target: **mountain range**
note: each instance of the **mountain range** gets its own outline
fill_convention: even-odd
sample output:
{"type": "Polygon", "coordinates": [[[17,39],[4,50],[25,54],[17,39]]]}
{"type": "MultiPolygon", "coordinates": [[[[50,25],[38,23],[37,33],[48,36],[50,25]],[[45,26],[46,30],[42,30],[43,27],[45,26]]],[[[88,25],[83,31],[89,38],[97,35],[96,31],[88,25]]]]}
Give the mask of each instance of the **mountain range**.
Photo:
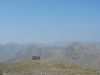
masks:
{"type": "Polygon", "coordinates": [[[32,56],[40,56],[41,60],[44,59],[54,58],[61,59],[66,61],[70,61],[75,63],[80,64],[87,66],[91,66],[90,67],[92,66],[98,68],[100,68],[100,44],[98,43],[92,43],[86,42],[88,43],[83,42],[85,43],[81,42],[67,42],[65,43],[64,41],[64,44],[55,43],[51,45],[39,44],[20,44],[14,43],[4,44],[0,44],[0,62],[15,62],[23,60],[32,59],[32,56]]]}

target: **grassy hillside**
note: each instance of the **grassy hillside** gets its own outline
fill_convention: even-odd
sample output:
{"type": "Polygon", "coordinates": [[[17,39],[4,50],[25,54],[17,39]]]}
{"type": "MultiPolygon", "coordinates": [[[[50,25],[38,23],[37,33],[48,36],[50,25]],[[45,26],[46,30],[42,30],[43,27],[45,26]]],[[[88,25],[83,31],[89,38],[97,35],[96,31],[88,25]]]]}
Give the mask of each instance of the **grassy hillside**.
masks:
{"type": "Polygon", "coordinates": [[[70,62],[68,62],[56,59],[57,60],[48,59],[50,60],[39,60],[35,61],[31,60],[25,60],[18,62],[14,63],[10,63],[0,64],[0,68],[2,72],[11,73],[11,72],[16,73],[16,72],[19,73],[24,72],[22,73],[26,72],[31,73],[36,70],[49,71],[53,69],[54,70],[62,70],[62,73],[64,71],[68,72],[66,71],[76,73],[77,72],[82,73],[87,72],[85,73],[96,74],[98,73],[96,69],[90,68],[83,68],[83,67],[70,62]]]}

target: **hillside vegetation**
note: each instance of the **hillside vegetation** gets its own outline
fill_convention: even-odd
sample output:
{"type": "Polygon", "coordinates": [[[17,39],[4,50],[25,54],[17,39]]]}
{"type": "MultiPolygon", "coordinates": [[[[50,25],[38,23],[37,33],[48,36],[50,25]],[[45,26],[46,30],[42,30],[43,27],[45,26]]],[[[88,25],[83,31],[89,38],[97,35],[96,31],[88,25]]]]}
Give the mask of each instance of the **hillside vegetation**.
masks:
{"type": "MultiPolygon", "coordinates": [[[[76,43],[72,43],[65,45],[64,46],[64,47],[57,46],[53,45],[53,46],[41,44],[42,45],[36,44],[28,44],[24,45],[16,44],[12,44],[0,45],[0,71],[4,73],[26,73],[24,72],[32,73],[32,75],[34,71],[37,72],[36,74],[34,75],[40,75],[38,73],[38,69],[40,72],[46,72],[46,73],[50,71],[51,73],[55,72],[55,73],[50,75],[54,75],[58,74],[56,72],[59,72],[59,70],[63,73],[67,74],[69,71],[69,73],[73,73],[80,72],[81,74],[84,73],[90,73],[94,75],[98,73],[100,69],[100,44],[94,43],[86,43],[74,42],[76,43]],[[36,56],[40,57],[40,60],[32,60],[32,56],[33,57],[36,56]],[[65,71],[67,72],[62,72],[65,71]]],[[[14,75],[12,74],[7,74],[10,75],[14,75]]],[[[18,75],[20,74],[15,74],[18,75]]]]}
{"type": "Polygon", "coordinates": [[[18,62],[14,63],[10,63],[0,64],[0,69],[1,69],[3,73],[23,73],[21,72],[26,73],[31,73],[37,70],[40,70],[42,73],[42,71],[44,72],[51,71],[51,73],[53,69],[55,71],[59,70],[58,71],[60,70],[63,74],[63,70],[64,72],[65,70],[67,75],[67,72],[76,73],[82,73],[80,74],[85,73],[92,74],[96,75],[98,72],[98,70],[91,68],[83,68],[83,67],[70,62],[60,60],[56,59],[57,60],[48,59],[50,60],[35,60],[37,61],[31,60],[25,60],[18,62]]]}

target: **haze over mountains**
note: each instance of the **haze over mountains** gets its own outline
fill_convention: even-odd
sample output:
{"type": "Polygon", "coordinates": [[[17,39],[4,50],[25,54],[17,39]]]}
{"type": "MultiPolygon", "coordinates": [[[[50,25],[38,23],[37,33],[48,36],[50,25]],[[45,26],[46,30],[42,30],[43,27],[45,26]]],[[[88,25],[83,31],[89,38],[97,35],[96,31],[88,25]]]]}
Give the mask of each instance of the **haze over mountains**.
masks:
{"type": "Polygon", "coordinates": [[[41,60],[43,59],[54,58],[59,58],[67,61],[71,61],[79,64],[83,64],[87,66],[87,65],[89,66],[93,66],[97,68],[100,68],[100,44],[98,43],[88,43],[76,42],[66,43],[68,42],[64,43],[63,45],[58,43],[58,44],[47,45],[43,44],[23,44],[23,45],[21,44],[11,43],[3,45],[4,44],[0,44],[0,62],[15,61],[19,61],[27,59],[32,59],[32,56],[40,56],[41,60]]]}

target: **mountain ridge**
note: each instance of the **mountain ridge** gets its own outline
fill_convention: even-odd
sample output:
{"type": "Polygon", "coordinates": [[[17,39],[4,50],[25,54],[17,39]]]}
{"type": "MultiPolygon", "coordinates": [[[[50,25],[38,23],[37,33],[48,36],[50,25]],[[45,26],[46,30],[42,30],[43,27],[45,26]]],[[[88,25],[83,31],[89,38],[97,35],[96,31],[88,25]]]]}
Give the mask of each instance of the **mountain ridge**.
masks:
{"type": "Polygon", "coordinates": [[[8,61],[10,62],[28,59],[32,59],[32,56],[40,56],[41,60],[44,59],[55,58],[59,58],[64,60],[71,61],[76,63],[81,64],[88,66],[93,66],[99,68],[100,68],[100,64],[99,66],[100,60],[100,44],[98,43],[91,43],[87,42],[89,43],[85,42],[87,43],[79,42],[72,42],[74,43],[70,43],[68,44],[67,42],[66,46],[62,47],[60,47],[53,45],[37,44],[19,44],[13,43],[2,45],[1,43],[0,48],[0,62],[8,62],[8,61]]]}

